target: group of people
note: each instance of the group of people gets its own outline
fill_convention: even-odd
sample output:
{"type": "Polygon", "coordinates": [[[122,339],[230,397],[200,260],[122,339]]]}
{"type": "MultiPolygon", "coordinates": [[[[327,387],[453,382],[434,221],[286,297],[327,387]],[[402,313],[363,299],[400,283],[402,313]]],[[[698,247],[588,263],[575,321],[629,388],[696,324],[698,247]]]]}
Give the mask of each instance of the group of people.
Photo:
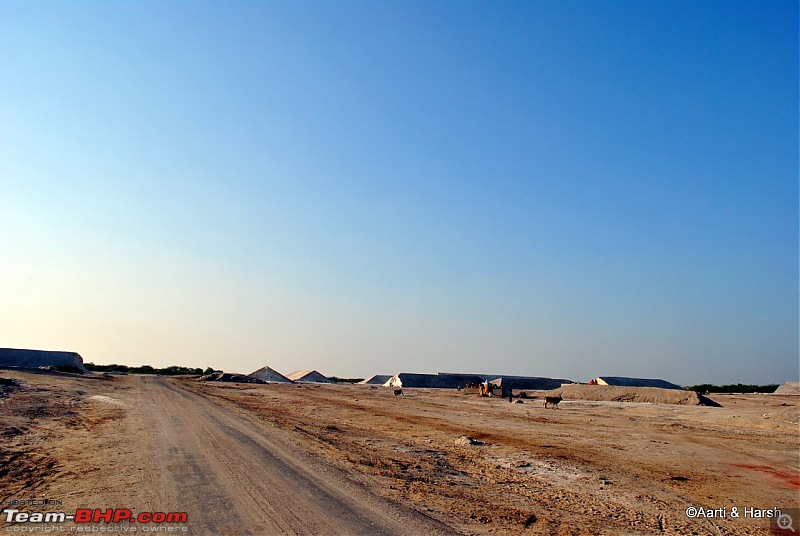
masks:
{"type": "MultiPolygon", "coordinates": [[[[465,385],[465,389],[479,389],[480,396],[491,396],[493,388],[494,389],[498,387],[485,380],[481,383],[468,383],[465,385]]],[[[506,386],[504,384],[501,388],[503,398],[508,397],[510,403],[513,401],[513,391],[511,385],[506,386]]]]}

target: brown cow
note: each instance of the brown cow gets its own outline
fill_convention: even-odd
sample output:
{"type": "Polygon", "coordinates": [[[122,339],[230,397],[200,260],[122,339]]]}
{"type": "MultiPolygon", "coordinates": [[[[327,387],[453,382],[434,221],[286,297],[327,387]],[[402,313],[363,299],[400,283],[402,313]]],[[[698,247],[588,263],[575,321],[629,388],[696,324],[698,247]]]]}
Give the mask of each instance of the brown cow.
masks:
{"type": "Polygon", "coordinates": [[[557,410],[559,404],[562,400],[562,396],[560,394],[556,396],[546,396],[545,399],[545,408],[547,408],[549,404],[556,408],[557,410]]]}

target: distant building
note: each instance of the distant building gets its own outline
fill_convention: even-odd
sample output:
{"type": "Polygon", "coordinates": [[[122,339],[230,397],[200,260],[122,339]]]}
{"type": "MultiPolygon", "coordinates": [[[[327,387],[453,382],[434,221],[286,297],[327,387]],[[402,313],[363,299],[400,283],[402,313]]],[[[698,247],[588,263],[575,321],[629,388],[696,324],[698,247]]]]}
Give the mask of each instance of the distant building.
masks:
{"type": "Polygon", "coordinates": [[[336,383],[315,370],[298,370],[287,375],[287,378],[295,382],[302,383],[325,383],[329,384],[336,383]]]}
{"type": "Polygon", "coordinates": [[[683,390],[683,387],[661,379],[648,379],[640,378],[618,377],[604,376],[593,379],[597,385],[604,385],[628,387],[655,387],[665,389],[672,389],[683,390]]]}
{"type": "Polygon", "coordinates": [[[293,383],[293,381],[285,376],[267,366],[265,366],[249,374],[248,376],[264,381],[274,383],[293,383]]]}

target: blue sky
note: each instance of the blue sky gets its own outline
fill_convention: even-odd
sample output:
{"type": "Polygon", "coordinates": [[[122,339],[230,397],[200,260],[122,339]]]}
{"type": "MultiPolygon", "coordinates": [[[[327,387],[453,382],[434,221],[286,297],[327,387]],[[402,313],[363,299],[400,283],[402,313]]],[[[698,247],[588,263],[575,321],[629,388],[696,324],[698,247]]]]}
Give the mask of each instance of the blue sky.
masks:
{"type": "Polygon", "coordinates": [[[600,374],[661,377],[680,383],[780,382],[800,379],[798,342],[798,9],[796,2],[29,2],[0,0],[0,301],[0,346],[72,350],[97,363],[209,366],[247,373],[266,364],[284,372],[308,367],[341,377],[401,372],[491,371],[586,380],[600,374]]]}

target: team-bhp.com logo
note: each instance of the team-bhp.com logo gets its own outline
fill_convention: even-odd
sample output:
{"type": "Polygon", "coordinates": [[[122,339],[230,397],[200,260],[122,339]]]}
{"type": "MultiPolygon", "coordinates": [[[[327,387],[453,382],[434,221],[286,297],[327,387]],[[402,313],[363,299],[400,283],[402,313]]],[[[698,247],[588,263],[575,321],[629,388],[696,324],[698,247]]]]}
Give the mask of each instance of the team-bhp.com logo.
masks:
{"type": "Polygon", "coordinates": [[[123,522],[138,523],[186,523],[189,515],[185,512],[142,512],[135,514],[129,509],[122,508],[114,509],[98,509],[78,508],[73,515],[65,512],[25,512],[15,509],[4,509],[5,521],[11,523],[56,523],[70,521],[77,523],[119,523],[123,522]]]}

